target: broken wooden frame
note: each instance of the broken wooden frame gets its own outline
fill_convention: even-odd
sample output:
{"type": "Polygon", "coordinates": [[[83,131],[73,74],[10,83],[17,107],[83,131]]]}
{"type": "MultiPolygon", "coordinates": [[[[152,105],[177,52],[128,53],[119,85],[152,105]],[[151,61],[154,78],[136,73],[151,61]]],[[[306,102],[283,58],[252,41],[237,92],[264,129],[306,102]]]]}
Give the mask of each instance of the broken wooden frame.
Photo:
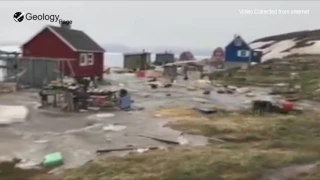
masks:
{"type": "MultiPolygon", "coordinates": [[[[21,57],[21,53],[17,52],[10,52],[0,51],[0,60],[4,61],[6,65],[0,65],[0,69],[6,69],[6,76],[5,81],[14,82],[18,85],[19,84],[29,84],[34,87],[36,83],[38,87],[40,83],[36,81],[43,81],[41,84],[48,79],[49,75],[53,76],[53,73],[56,73],[55,77],[61,79],[61,84],[66,73],[65,71],[66,67],[68,68],[72,77],[74,77],[75,73],[73,68],[71,64],[71,61],[77,60],[72,58],[61,58],[39,57],[21,57]],[[35,69],[41,70],[46,69],[46,72],[41,73],[46,77],[39,77],[36,75],[34,75],[35,69]],[[57,63],[54,69],[48,67],[53,64],[43,62],[53,61],[57,63]],[[27,71],[30,70],[31,74],[27,71]],[[21,78],[25,76],[25,79],[21,78]],[[37,68],[35,67],[40,66],[37,68]]],[[[54,77],[49,77],[50,81],[54,77]]],[[[38,75],[41,76],[43,75],[38,75]]]]}

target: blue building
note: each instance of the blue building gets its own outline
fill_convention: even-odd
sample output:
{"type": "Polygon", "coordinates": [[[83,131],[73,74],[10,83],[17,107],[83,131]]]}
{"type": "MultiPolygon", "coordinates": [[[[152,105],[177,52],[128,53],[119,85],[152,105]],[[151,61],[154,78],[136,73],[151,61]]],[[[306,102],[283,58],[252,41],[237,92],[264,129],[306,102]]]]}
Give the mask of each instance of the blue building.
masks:
{"type": "Polygon", "coordinates": [[[251,62],[261,63],[262,52],[260,51],[256,51],[250,48],[250,46],[243,40],[241,36],[237,35],[236,35],[232,41],[225,47],[225,61],[228,62],[247,63],[251,60],[251,62]]]}

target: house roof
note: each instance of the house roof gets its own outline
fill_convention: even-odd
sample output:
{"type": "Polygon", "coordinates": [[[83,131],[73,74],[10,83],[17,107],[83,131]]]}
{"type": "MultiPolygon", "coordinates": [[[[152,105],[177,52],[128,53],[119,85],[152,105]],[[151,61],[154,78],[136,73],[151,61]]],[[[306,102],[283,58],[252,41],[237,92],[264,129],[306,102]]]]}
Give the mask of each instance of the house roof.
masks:
{"type": "Polygon", "coordinates": [[[122,55],[127,56],[143,55],[151,55],[151,53],[149,52],[134,52],[132,53],[125,53],[122,55]]]}
{"type": "Polygon", "coordinates": [[[235,36],[232,40],[226,47],[230,46],[233,42],[234,44],[234,42],[236,39],[240,39],[244,44],[246,47],[246,48],[251,49],[251,48],[244,40],[241,36],[237,35],[238,36],[235,36]]]}
{"type": "Polygon", "coordinates": [[[79,51],[98,52],[105,52],[105,50],[92,39],[87,34],[80,30],[70,29],[61,27],[51,26],[47,26],[43,29],[28,41],[24,44],[26,44],[29,42],[35,37],[46,29],[48,29],[60,39],[73,50],[75,51],[79,51]]]}
{"type": "Polygon", "coordinates": [[[193,54],[189,51],[185,51],[181,53],[179,57],[179,60],[194,60],[195,59],[193,54]]]}

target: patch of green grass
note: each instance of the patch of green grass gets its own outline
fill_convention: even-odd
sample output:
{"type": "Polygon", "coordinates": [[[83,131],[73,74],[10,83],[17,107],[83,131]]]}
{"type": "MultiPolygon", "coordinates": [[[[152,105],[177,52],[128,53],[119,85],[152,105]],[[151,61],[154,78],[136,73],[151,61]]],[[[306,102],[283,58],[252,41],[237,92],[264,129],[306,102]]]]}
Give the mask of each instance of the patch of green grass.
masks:
{"type": "Polygon", "coordinates": [[[262,86],[271,86],[278,83],[288,83],[301,86],[301,91],[296,93],[294,96],[299,98],[320,101],[320,92],[315,91],[320,88],[320,81],[317,80],[320,74],[320,68],[319,70],[320,61],[314,61],[314,59],[305,56],[305,61],[300,61],[301,57],[300,57],[296,59],[272,60],[268,61],[256,66],[252,67],[249,71],[243,72],[239,72],[239,68],[235,68],[224,72],[224,76],[220,74],[220,75],[215,77],[216,80],[222,81],[226,84],[231,84],[241,86],[251,85],[262,86]],[[281,63],[284,62],[288,62],[287,69],[278,69],[277,66],[282,66],[281,63]],[[290,78],[292,72],[298,73],[298,77],[295,81],[290,78]]]}
{"type": "Polygon", "coordinates": [[[3,180],[43,180],[44,178],[47,180],[59,180],[56,176],[45,174],[50,170],[46,169],[22,169],[15,166],[16,164],[16,162],[0,162],[0,179],[3,180]]]}
{"type": "Polygon", "coordinates": [[[246,113],[217,114],[209,116],[197,113],[192,110],[183,110],[181,115],[179,117],[178,115],[181,109],[176,109],[176,113],[172,107],[169,114],[164,110],[157,112],[169,116],[171,120],[167,123],[169,127],[191,134],[197,134],[212,137],[217,137],[228,142],[249,142],[260,141],[264,142],[262,146],[266,148],[301,148],[307,150],[311,149],[320,151],[320,115],[316,114],[301,114],[297,115],[269,114],[262,116],[246,113]],[[175,114],[175,116],[171,116],[170,114],[175,114]]]}
{"type": "Polygon", "coordinates": [[[149,152],[145,154],[137,154],[130,156],[119,158],[107,158],[96,163],[92,163],[77,169],[67,171],[65,176],[66,180],[88,180],[92,179],[101,180],[107,179],[112,180],[120,179],[125,180],[195,180],[193,179],[202,180],[212,179],[217,180],[255,180],[264,175],[266,170],[279,168],[287,166],[293,163],[305,162],[304,159],[313,159],[318,158],[318,155],[312,154],[302,154],[292,151],[268,150],[262,150],[250,148],[240,148],[234,149],[208,147],[188,148],[176,148],[168,152],[164,151],[159,151],[149,152]]]}

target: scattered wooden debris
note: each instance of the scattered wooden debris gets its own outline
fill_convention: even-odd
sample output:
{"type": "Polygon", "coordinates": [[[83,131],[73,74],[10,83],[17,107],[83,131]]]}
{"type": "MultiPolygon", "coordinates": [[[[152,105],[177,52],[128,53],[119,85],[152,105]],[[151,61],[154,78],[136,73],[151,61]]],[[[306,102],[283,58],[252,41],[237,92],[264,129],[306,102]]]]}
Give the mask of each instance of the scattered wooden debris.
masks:
{"type": "Polygon", "coordinates": [[[161,142],[168,144],[177,145],[181,144],[180,143],[176,141],[168,140],[154,137],[142,135],[138,135],[141,137],[143,137],[155,140],[161,142]]]}
{"type": "Polygon", "coordinates": [[[105,149],[97,150],[96,153],[107,153],[117,151],[127,151],[134,150],[137,148],[131,147],[127,147],[125,148],[119,148],[105,149]]]}
{"type": "Polygon", "coordinates": [[[142,148],[132,147],[127,147],[125,148],[119,148],[105,149],[101,149],[96,151],[96,153],[108,153],[118,151],[130,151],[137,150],[139,152],[143,151],[144,152],[148,151],[149,150],[156,150],[161,148],[157,147],[146,147],[142,148]]]}
{"type": "Polygon", "coordinates": [[[216,109],[212,108],[205,108],[197,107],[194,109],[200,112],[206,114],[210,114],[215,113],[218,111],[216,109]]]}

